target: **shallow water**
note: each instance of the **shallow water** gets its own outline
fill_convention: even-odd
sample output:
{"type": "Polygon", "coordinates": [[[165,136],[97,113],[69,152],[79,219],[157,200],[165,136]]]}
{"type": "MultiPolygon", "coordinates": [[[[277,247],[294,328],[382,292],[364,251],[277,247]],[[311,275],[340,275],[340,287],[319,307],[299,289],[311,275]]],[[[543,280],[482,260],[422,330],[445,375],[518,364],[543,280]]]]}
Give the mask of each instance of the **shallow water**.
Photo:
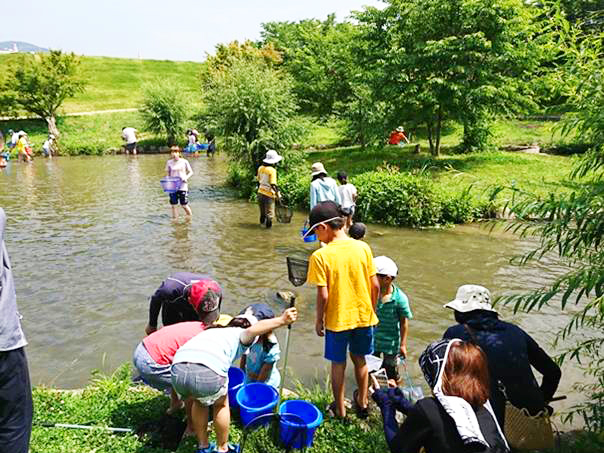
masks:
{"type": "MultiPolygon", "coordinates": [[[[271,231],[259,227],[257,206],[234,198],[224,184],[226,164],[222,157],[189,159],[195,173],[190,183],[190,204],[194,213],[192,221],[171,221],[167,197],[159,187],[167,155],[59,158],[51,160],[36,159],[31,165],[13,162],[0,175],[0,204],[8,214],[7,245],[12,258],[19,305],[29,345],[27,349],[33,383],[72,389],[85,385],[93,368],[108,372],[131,358],[135,346],[142,338],[147,319],[148,299],[164,278],[173,272],[182,270],[212,274],[224,289],[224,312],[235,313],[246,304],[266,300],[278,309],[274,292],[294,289],[287,279],[285,260],[287,255],[306,256],[317,246],[303,242],[299,235],[305,213],[296,212],[292,224],[276,224],[271,231]]],[[[449,230],[412,230],[370,225],[367,240],[376,256],[384,253],[396,261],[399,267],[398,283],[409,296],[414,314],[409,333],[410,370],[417,384],[423,381],[416,360],[427,343],[438,338],[453,321],[452,314],[441,305],[454,297],[458,285],[477,282],[497,293],[540,287],[564,270],[555,263],[547,261],[520,269],[509,264],[509,257],[528,249],[531,245],[506,234],[488,234],[487,229],[465,225],[449,230]]],[[[288,363],[298,379],[307,382],[316,377],[323,380],[328,363],[322,358],[323,342],[314,333],[314,287],[306,285],[297,289],[300,320],[292,329],[288,363]]],[[[537,314],[515,314],[503,307],[502,316],[517,323],[531,333],[546,350],[552,352],[553,333],[567,321],[567,316],[554,307],[537,314]]],[[[572,383],[582,379],[581,370],[572,364],[565,366],[560,392],[570,397],[555,407],[564,408],[576,402],[579,396],[571,388],[572,383]]],[[[284,350],[284,332],[278,332],[284,350]]],[[[352,370],[348,369],[349,381],[352,389],[352,370]]]]}

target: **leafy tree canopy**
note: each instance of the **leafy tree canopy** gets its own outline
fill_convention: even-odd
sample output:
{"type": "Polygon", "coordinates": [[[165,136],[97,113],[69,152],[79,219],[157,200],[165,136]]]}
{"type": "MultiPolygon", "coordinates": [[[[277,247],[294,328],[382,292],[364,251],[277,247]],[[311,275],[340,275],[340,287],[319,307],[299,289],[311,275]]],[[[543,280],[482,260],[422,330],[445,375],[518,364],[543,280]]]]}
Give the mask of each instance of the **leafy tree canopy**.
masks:
{"type": "Polygon", "coordinates": [[[140,110],[144,121],[146,129],[158,134],[166,134],[168,145],[174,145],[177,141],[177,137],[183,135],[185,127],[185,123],[188,117],[188,101],[182,87],[176,85],[166,81],[157,81],[143,85],[143,105],[140,110]]]}

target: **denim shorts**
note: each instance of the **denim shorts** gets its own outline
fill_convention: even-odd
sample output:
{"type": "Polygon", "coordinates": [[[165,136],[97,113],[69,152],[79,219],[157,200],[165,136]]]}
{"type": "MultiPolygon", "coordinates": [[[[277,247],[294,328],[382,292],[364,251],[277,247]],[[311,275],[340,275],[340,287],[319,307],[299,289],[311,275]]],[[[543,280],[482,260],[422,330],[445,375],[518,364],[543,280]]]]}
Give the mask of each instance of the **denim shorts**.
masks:
{"type": "Polygon", "coordinates": [[[228,380],[226,376],[220,376],[212,370],[204,365],[195,363],[182,362],[172,365],[172,386],[181,399],[185,399],[191,397],[199,401],[202,405],[207,406],[211,405],[223,396],[227,394],[228,384],[228,380]]]}
{"type": "Polygon", "coordinates": [[[170,365],[163,365],[159,364],[152,358],[142,342],[141,341],[135,350],[133,360],[134,366],[139,372],[144,382],[148,385],[159,390],[164,390],[171,387],[171,378],[170,365]]]}
{"type": "Polygon", "coordinates": [[[347,349],[349,349],[351,354],[356,355],[365,355],[373,353],[373,327],[363,327],[337,332],[326,330],[325,335],[325,358],[333,362],[340,363],[346,362],[346,357],[347,349]]]}
{"type": "Polygon", "coordinates": [[[180,204],[184,206],[188,204],[188,191],[182,191],[178,191],[173,193],[169,193],[170,204],[173,205],[177,205],[180,201],[180,204]]]}

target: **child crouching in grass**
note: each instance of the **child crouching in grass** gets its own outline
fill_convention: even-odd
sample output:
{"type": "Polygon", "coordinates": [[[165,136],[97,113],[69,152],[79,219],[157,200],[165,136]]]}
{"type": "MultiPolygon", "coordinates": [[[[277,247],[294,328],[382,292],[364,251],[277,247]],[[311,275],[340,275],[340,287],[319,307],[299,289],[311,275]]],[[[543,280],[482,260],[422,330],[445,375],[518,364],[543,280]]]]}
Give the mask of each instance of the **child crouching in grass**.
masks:
{"type": "Polygon", "coordinates": [[[181,347],[174,357],[172,369],[172,386],[181,399],[192,399],[191,411],[192,423],[198,442],[198,453],[226,452],[239,453],[239,445],[229,445],[228,440],[230,417],[227,391],[228,387],[228,370],[234,360],[240,357],[255,342],[257,337],[280,327],[292,324],[297,318],[296,308],[289,308],[280,316],[275,318],[260,320],[249,314],[240,315],[232,319],[226,327],[222,328],[212,326],[195,336],[181,347]],[[208,429],[209,406],[213,406],[213,417],[217,441],[217,446],[209,443],[208,429]]]}
{"type": "MultiPolygon", "coordinates": [[[[262,382],[275,388],[278,389],[281,381],[281,377],[277,367],[277,363],[280,357],[280,351],[279,344],[276,337],[272,331],[262,334],[258,339],[241,358],[240,367],[245,373],[245,384],[256,382],[262,382]]],[[[263,303],[249,305],[239,315],[249,314],[259,319],[269,319],[275,317],[274,313],[268,305],[263,303]]]]}
{"type": "Polygon", "coordinates": [[[393,282],[399,270],[393,260],[385,256],[379,256],[374,259],[380,290],[380,294],[377,305],[377,314],[379,321],[374,334],[374,354],[378,357],[383,356],[383,366],[386,371],[388,379],[399,380],[397,361],[397,357],[406,358],[407,354],[408,321],[413,317],[406,294],[397,286],[393,282]]]}

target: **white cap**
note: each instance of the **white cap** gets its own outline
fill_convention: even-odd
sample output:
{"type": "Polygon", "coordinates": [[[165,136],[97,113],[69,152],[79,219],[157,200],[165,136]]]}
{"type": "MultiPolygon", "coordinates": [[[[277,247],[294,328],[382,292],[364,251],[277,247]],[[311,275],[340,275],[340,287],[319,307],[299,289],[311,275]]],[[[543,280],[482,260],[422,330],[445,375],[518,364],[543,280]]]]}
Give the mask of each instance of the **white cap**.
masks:
{"type": "Polygon", "coordinates": [[[265,157],[263,160],[264,163],[269,164],[273,164],[278,162],[282,160],[283,157],[278,154],[277,151],[273,150],[268,150],[266,153],[265,157]]]}
{"type": "Polygon", "coordinates": [[[387,275],[394,278],[398,275],[398,270],[397,266],[393,260],[385,256],[379,256],[374,258],[374,262],[376,269],[377,274],[387,275]]]}
{"type": "Polygon", "coordinates": [[[315,162],[317,163],[313,163],[311,167],[311,176],[314,176],[323,173],[327,174],[327,172],[324,167],[324,165],[320,162],[315,162]]]}
{"type": "Polygon", "coordinates": [[[463,313],[478,310],[483,310],[495,312],[491,304],[491,295],[489,290],[482,286],[469,284],[458,287],[456,298],[452,301],[444,305],[445,308],[450,308],[463,313]]]}

